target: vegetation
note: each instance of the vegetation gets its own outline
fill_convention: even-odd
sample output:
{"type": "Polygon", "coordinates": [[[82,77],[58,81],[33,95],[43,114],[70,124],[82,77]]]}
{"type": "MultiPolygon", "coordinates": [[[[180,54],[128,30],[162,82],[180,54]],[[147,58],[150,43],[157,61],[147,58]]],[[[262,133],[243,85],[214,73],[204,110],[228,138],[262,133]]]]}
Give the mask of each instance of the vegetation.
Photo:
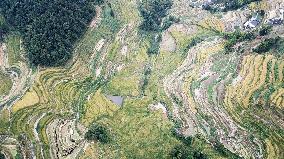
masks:
{"type": "Polygon", "coordinates": [[[283,56],[284,54],[284,39],[282,38],[280,39],[279,39],[275,45],[275,51],[278,55],[283,56]]]}
{"type": "Polygon", "coordinates": [[[8,94],[9,92],[12,87],[12,81],[7,74],[4,74],[1,70],[0,73],[0,96],[8,94]]]}
{"type": "Polygon", "coordinates": [[[231,33],[225,33],[224,36],[224,38],[228,41],[226,42],[224,47],[226,52],[230,52],[233,51],[233,46],[237,43],[239,42],[251,40],[255,38],[255,36],[253,32],[242,32],[238,30],[231,33]]]}
{"type": "Polygon", "coordinates": [[[180,22],[180,19],[173,16],[170,16],[164,20],[163,23],[161,30],[165,30],[169,28],[172,24],[180,22]]]}
{"type": "Polygon", "coordinates": [[[179,145],[175,147],[174,147],[172,151],[170,153],[170,157],[174,159],[191,159],[193,155],[193,154],[192,150],[187,147],[183,145],[179,145]]]}
{"type": "Polygon", "coordinates": [[[172,4],[172,1],[170,0],[142,0],[142,2],[140,4],[139,9],[140,13],[143,18],[143,21],[140,27],[140,29],[144,30],[145,31],[156,31],[160,30],[161,26],[162,20],[167,14],[167,11],[171,8],[172,4]]]}
{"type": "Polygon", "coordinates": [[[203,41],[202,38],[198,37],[196,37],[192,38],[192,39],[189,43],[186,48],[187,50],[195,46],[199,43],[203,41]]]}
{"type": "Polygon", "coordinates": [[[181,144],[176,146],[170,151],[170,155],[169,153],[170,158],[175,159],[205,159],[209,158],[205,154],[198,150],[197,151],[195,147],[192,147],[192,145],[181,144]]]}
{"type": "Polygon", "coordinates": [[[190,137],[186,137],[180,134],[175,130],[172,130],[173,134],[176,138],[182,142],[182,144],[175,146],[171,151],[169,155],[171,158],[176,159],[207,159],[208,157],[207,155],[200,151],[201,150],[197,147],[202,146],[200,145],[197,146],[193,143],[196,142],[198,139],[199,141],[198,136],[194,137],[188,136],[190,137]]]}
{"type": "Polygon", "coordinates": [[[89,141],[94,140],[98,141],[102,143],[108,143],[110,141],[110,137],[109,132],[106,128],[100,125],[94,124],[93,124],[86,133],[85,135],[85,139],[89,140],[91,140],[89,141]]]}
{"type": "Polygon", "coordinates": [[[221,8],[221,7],[217,5],[216,6],[213,4],[209,5],[205,5],[204,4],[203,9],[212,11],[213,12],[221,11],[224,12],[232,10],[236,10],[243,7],[244,6],[253,2],[262,1],[260,0],[217,0],[216,4],[221,4],[225,7],[221,8]]]}
{"type": "Polygon", "coordinates": [[[278,37],[275,37],[277,38],[272,38],[266,39],[259,44],[261,45],[259,45],[255,48],[253,50],[254,52],[259,53],[264,53],[269,51],[279,45],[276,44],[279,44],[280,39],[282,38],[278,37]]]}
{"type": "Polygon", "coordinates": [[[265,25],[264,27],[263,25],[259,31],[259,35],[262,36],[267,35],[271,32],[272,28],[273,27],[269,25],[265,25]]]}
{"type": "Polygon", "coordinates": [[[46,66],[55,66],[63,64],[73,55],[71,53],[74,45],[78,38],[82,36],[86,29],[87,25],[95,14],[95,10],[89,1],[83,1],[71,0],[59,1],[55,0],[49,1],[34,1],[24,0],[19,3],[15,0],[2,0],[0,4],[4,16],[9,24],[21,32],[23,37],[25,46],[28,52],[27,56],[32,64],[46,66]]]}
{"type": "Polygon", "coordinates": [[[104,0],[94,0],[94,4],[97,5],[102,5],[104,2],[104,0]]]}
{"type": "Polygon", "coordinates": [[[143,94],[145,94],[145,90],[149,82],[150,74],[151,76],[151,67],[149,66],[145,66],[143,79],[142,83],[143,81],[141,88],[143,94]]]}
{"type": "Polygon", "coordinates": [[[7,32],[8,34],[9,28],[6,22],[5,21],[4,17],[0,14],[0,43],[2,40],[3,42],[4,36],[7,32]]]}
{"type": "Polygon", "coordinates": [[[1,113],[0,118],[0,134],[6,134],[8,133],[9,125],[9,111],[7,109],[3,109],[0,113],[1,113]]]}
{"type": "Polygon", "coordinates": [[[152,35],[150,37],[150,45],[148,49],[147,50],[148,55],[153,55],[158,54],[160,47],[160,43],[162,39],[162,35],[158,33],[156,36],[152,35]]]}
{"type": "MultiPolygon", "coordinates": [[[[136,7],[136,0],[124,0],[104,2],[97,0],[89,3],[97,5],[104,4],[99,11],[101,20],[95,29],[89,29],[76,47],[78,54],[69,67],[41,69],[28,77],[34,84],[24,83],[30,89],[23,92],[20,99],[14,105],[7,104],[11,111],[1,112],[0,117],[2,132],[9,133],[9,137],[14,138],[22,134],[26,134],[26,139],[19,139],[22,145],[33,143],[32,147],[23,147],[25,151],[16,154],[21,158],[32,149],[36,158],[50,158],[63,155],[67,158],[95,158],[99,156],[110,158],[172,158],[179,159],[228,158],[239,158],[217,140],[221,138],[229,143],[228,147],[242,147],[242,150],[236,149],[237,153],[243,155],[247,158],[258,158],[254,153],[258,146],[254,147],[253,136],[257,137],[264,148],[270,147],[264,144],[268,138],[276,138],[271,141],[275,150],[275,158],[284,154],[277,150],[283,149],[281,130],[270,129],[282,115],[270,121],[270,111],[256,114],[259,118],[252,120],[254,114],[247,116],[236,114],[239,110],[228,113],[221,120],[216,113],[224,113],[220,106],[232,111],[240,101],[252,95],[255,90],[259,88],[258,84],[270,82],[281,86],[283,66],[282,61],[272,57],[272,55],[250,55],[242,56],[237,54],[223,55],[223,41],[215,38],[223,29],[222,22],[216,21],[209,18],[208,26],[214,25],[216,32],[199,26],[187,28],[187,24],[180,27],[173,27],[168,32],[175,41],[175,49],[164,48],[159,52],[162,33],[173,23],[179,22],[170,16],[165,16],[162,20],[157,31],[143,31],[143,38],[137,34],[137,24],[132,24],[139,21],[138,11],[136,7]],[[205,136],[197,135],[193,137],[182,136],[191,128],[188,124],[189,110],[197,116],[192,119],[196,122],[198,132],[204,132],[205,136]],[[118,106],[109,99],[108,95],[121,96],[124,100],[122,106],[118,106]],[[232,119],[243,117],[235,123],[239,123],[245,130],[240,130],[238,125],[227,120],[227,115],[232,115],[232,119]],[[85,146],[79,146],[72,153],[73,145],[64,144],[68,142],[78,145],[84,145],[85,141],[80,138],[92,141],[85,146]],[[236,84],[230,84],[238,76],[239,72],[243,72],[244,78],[236,84]],[[98,51],[93,51],[100,40],[104,40],[103,48],[98,51]],[[236,130],[237,138],[227,136],[232,129],[236,130]],[[80,124],[90,128],[87,133],[83,134],[80,124]],[[56,153],[50,153],[50,151],[57,151],[57,147],[65,147],[56,153]],[[177,131],[171,131],[174,124],[181,133],[177,131]],[[245,89],[250,91],[239,97],[245,89]],[[252,138],[247,139],[247,134],[253,134],[252,138]],[[52,144],[53,140],[58,140],[56,145],[52,144]],[[133,14],[129,15],[129,10],[134,11],[133,14]],[[268,123],[262,121],[263,116],[269,116],[263,119],[268,123]],[[69,136],[63,140],[59,137],[69,136]],[[189,107],[184,107],[189,102],[189,107]],[[249,67],[257,64],[257,67],[249,67]],[[207,74],[208,71],[215,74],[207,74]],[[76,121],[70,120],[76,118],[76,121]]],[[[227,41],[234,44],[229,48],[233,49],[236,43],[252,39],[258,33],[250,34],[238,31],[230,34],[223,34],[227,41]]],[[[281,106],[283,90],[273,86],[273,90],[267,92],[267,102],[273,102],[281,106]]],[[[7,45],[7,50],[17,50],[19,38],[13,37],[7,45]]],[[[262,149],[263,157],[266,158],[266,149],[262,149]]],[[[261,89],[268,90],[265,85],[261,89]]],[[[12,149],[12,155],[17,153],[12,149]]],[[[281,45],[278,41],[276,48],[281,45]]],[[[13,67],[22,67],[15,64],[13,67]]],[[[261,91],[257,96],[262,96],[261,91]]],[[[27,74],[23,72],[19,76],[27,74]]]]}
{"type": "Polygon", "coordinates": [[[221,154],[222,156],[227,157],[234,159],[239,159],[241,158],[237,155],[231,152],[227,149],[224,147],[224,145],[219,142],[215,142],[214,145],[215,150],[221,154]]]}
{"type": "MultiPolygon", "coordinates": [[[[170,154],[169,154],[171,158],[176,159],[200,159],[215,158],[219,158],[223,157],[232,159],[236,159],[240,158],[239,156],[231,152],[227,149],[220,143],[218,142],[212,141],[213,145],[207,145],[203,143],[207,142],[203,139],[203,137],[199,135],[192,137],[191,136],[187,137],[183,136],[183,135],[178,133],[174,128],[172,131],[173,135],[183,144],[178,145],[171,150],[170,154]],[[209,148],[214,149],[215,153],[216,153],[214,157],[210,155],[212,155],[212,151],[205,150],[209,148]]],[[[176,125],[176,129],[177,128],[181,126],[176,125]]]]}
{"type": "Polygon", "coordinates": [[[159,50],[159,45],[161,41],[161,33],[162,31],[167,29],[174,23],[179,22],[179,19],[172,16],[170,16],[167,18],[163,20],[167,15],[168,10],[171,8],[172,4],[172,0],[144,0],[139,4],[139,9],[140,13],[143,18],[143,20],[140,26],[140,30],[145,32],[149,37],[150,41],[150,45],[147,51],[148,55],[153,55],[158,54],[159,50]]]}
{"type": "Polygon", "coordinates": [[[5,37],[4,42],[6,43],[7,47],[8,59],[9,65],[12,65],[18,62],[22,59],[21,56],[21,42],[22,40],[20,34],[17,32],[12,32],[13,31],[9,32],[5,37]]]}
{"type": "Polygon", "coordinates": [[[2,153],[0,153],[0,159],[5,159],[5,155],[2,153]]]}

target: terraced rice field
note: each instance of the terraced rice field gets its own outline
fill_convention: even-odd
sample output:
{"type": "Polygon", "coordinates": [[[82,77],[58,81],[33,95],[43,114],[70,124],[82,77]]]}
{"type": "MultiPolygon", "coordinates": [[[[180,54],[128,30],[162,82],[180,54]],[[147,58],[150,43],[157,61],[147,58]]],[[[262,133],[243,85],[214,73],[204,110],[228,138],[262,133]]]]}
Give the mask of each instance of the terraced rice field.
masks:
{"type": "MultiPolygon", "coordinates": [[[[185,0],[175,1],[169,15],[179,15],[180,21],[172,25],[161,33],[162,37],[159,53],[154,55],[148,55],[147,50],[151,44],[150,36],[142,35],[139,31],[139,25],[141,21],[137,7],[137,2],[133,0],[111,0],[109,4],[97,9],[100,13],[95,18],[83,37],[78,41],[74,49],[74,56],[66,66],[49,68],[35,67],[30,68],[25,59],[20,37],[14,33],[9,35],[4,43],[7,47],[0,49],[0,65],[4,71],[0,73],[0,105],[1,109],[0,122],[1,141],[1,152],[12,158],[19,156],[26,158],[104,158],[171,158],[170,153],[177,145],[186,145],[176,134],[186,137],[192,138],[191,146],[203,153],[209,158],[233,158],[237,156],[245,158],[259,158],[280,159],[284,154],[284,123],[283,119],[284,93],[283,77],[284,73],[284,61],[283,56],[277,57],[272,52],[258,54],[245,50],[250,53],[225,52],[224,48],[225,40],[221,35],[226,29],[226,19],[198,8],[191,8],[185,0]],[[98,141],[89,141],[84,138],[88,129],[94,123],[104,126],[109,130],[111,140],[107,143],[102,143],[98,141]],[[110,100],[108,96],[118,96],[123,98],[123,103],[118,105],[110,100]],[[111,17],[111,8],[116,15],[111,17]]],[[[267,3],[251,4],[251,10],[257,7],[265,8],[267,3]]]]}

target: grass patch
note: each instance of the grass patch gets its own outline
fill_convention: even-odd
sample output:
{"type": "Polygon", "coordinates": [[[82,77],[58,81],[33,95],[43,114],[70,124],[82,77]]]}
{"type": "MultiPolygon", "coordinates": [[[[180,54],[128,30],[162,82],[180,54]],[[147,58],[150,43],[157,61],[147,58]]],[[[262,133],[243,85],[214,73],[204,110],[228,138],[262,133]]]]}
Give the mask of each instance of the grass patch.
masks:
{"type": "Polygon", "coordinates": [[[20,34],[16,32],[13,32],[11,33],[6,36],[5,43],[7,44],[8,58],[9,65],[13,65],[17,63],[22,60],[21,55],[21,38],[20,34]]]}
{"type": "Polygon", "coordinates": [[[0,133],[2,134],[6,134],[9,126],[9,121],[10,117],[9,112],[7,109],[3,109],[2,111],[1,109],[0,116],[0,133]]]}
{"type": "Polygon", "coordinates": [[[30,91],[29,91],[21,98],[23,99],[21,99],[14,104],[16,105],[13,105],[12,110],[12,112],[15,112],[26,107],[34,105],[38,103],[39,101],[39,97],[38,97],[36,92],[32,90],[30,91]]]}
{"type": "Polygon", "coordinates": [[[94,29],[89,29],[85,34],[82,39],[82,40],[79,41],[75,50],[76,52],[80,53],[80,58],[81,58],[85,61],[89,61],[89,58],[93,53],[94,48],[99,40],[104,39],[112,41],[113,38],[114,40],[114,37],[119,30],[122,24],[119,20],[112,16],[111,17],[111,12],[109,7],[107,5],[105,9],[103,9],[102,18],[101,16],[102,20],[98,27],[94,29]]]}
{"type": "Polygon", "coordinates": [[[0,96],[5,95],[7,95],[11,89],[12,87],[12,83],[13,85],[12,81],[8,75],[3,73],[4,72],[0,71],[0,96]]]}
{"type": "Polygon", "coordinates": [[[118,106],[117,106],[109,100],[102,94],[100,90],[98,90],[91,98],[86,104],[84,107],[86,109],[84,117],[82,117],[82,122],[87,126],[92,123],[92,121],[96,120],[97,119],[101,116],[107,116],[110,115],[111,117],[118,108],[118,106]]]}
{"type": "Polygon", "coordinates": [[[100,144],[99,146],[102,151],[102,156],[108,156],[111,158],[166,158],[168,155],[168,151],[172,149],[174,145],[178,144],[179,142],[171,133],[172,123],[168,120],[163,118],[161,114],[157,112],[149,112],[147,108],[151,101],[151,100],[145,98],[143,99],[130,99],[126,100],[124,105],[122,109],[118,110],[113,117],[107,117],[100,119],[94,122],[104,125],[109,128],[112,133],[112,141],[108,144],[100,144]]]}

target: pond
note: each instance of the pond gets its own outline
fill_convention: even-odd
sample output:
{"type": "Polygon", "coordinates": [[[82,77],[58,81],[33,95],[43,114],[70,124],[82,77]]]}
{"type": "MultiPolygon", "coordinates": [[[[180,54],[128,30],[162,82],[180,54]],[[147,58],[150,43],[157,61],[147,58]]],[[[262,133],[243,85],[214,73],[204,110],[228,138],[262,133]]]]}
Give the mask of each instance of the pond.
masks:
{"type": "Polygon", "coordinates": [[[121,96],[116,96],[106,95],[106,97],[114,103],[119,106],[122,106],[124,98],[121,96]]]}

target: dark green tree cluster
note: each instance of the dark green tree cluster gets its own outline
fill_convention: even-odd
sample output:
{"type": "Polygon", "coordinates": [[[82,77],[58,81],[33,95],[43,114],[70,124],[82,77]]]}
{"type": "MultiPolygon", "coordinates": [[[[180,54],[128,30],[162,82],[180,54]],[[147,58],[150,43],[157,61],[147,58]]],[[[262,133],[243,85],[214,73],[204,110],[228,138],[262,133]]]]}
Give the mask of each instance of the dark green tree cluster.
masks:
{"type": "Polygon", "coordinates": [[[262,1],[260,0],[216,0],[218,1],[213,4],[208,5],[204,5],[203,7],[206,11],[207,10],[214,12],[220,11],[224,12],[232,10],[236,10],[243,7],[244,6],[253,2],[262,1]],[[224,7],[222,9],[217,5],[214,4],[223,4],[224,7]]]}
{"type": "Polygon", "coordinates": [[[143,20],[140,26],[140,32],[149,37],[150,43],[150,45],[147,51],[148,55],[155,55],[159,53],[161,38],[161,33],[162,31],[167,29],[174,23],[180,22],[179,21],[179,19],[175,17],[171,16],[170,16],[166,18],[168,11],[172,6],[172,0],[142,0],[139,4],[139,9],[141,17],[142,15],[143,20]]]}
{"type": "Polygon", "coordinates": [[[242,159],[242,157],[240,157],[234,153],[233,153],[224,147],[225,146],[218,141],[213,142],[212,140],[213,146],[214,144],[214,149],[220,154],[225,157],[226,157],[230,159],[242,159]]]}
{"type": "Polygon", "coordinates": [[[183,145],[178,145],[177,147],[176,145],[170,153],[170,157],[173,159],[208,159],[207,155],[206,155],[199,151],[193,151],[190,147],[183,145]]]}
{"type": "MultiPolygon", "coordinates": [[[[2,13],[8,23],[19,31],[22,35],[27,52],[27,56],[32,64],[46,66],[57,66],[65,63],[71,57],[74,44],[85,32],[88,24],[95,15],[95,11],[91,1],[89,0],[18,0],[1,0],[0,4],[2,13]]],[[[96,0],[100,3],[102,1],[96,0]]]]}
{"type": "Polygon", "coordinates": [[[253,32],[242,32],[238,30],[232,33],[226,33],[223,35],[224,37],[227,41],[225,44],[225,50],[227,53],[233,51],[233,47],[236,43],[244,41],[252,40],[256,37],[253,32]]]}
{"type": "Polygon", "coordinates": [[[6,22],[5,21],[4,16],[3,18],[0,14],[0,42],[4,40],[4,36],[7,32],[8,34],[9,28],[6,22]]]}
{"type": "Polygon", "coordinates": [[[159,31],[161,27],[162,19],[167,16],[167,11],[171,8],[172,4],[172,1],[170,0],[142,0],[142,2],[140,4],[139,9],[140,13],[143,18],[143,21],[140,27],[142,30],[147,31],[159,31]]]}
{"type": "Polygon", "coordinates": [[[146,88],[149,83],[149,79],[151,75],[152,72],[151,67],[152,66],[146,65],[144,69],[144,73],[141,89],[144,96],[146,88]]]}
{"type": "Polygon", "coordinates": [[[1,152],[0,153],[0,159],[5,159],[5,155],[1,152]]]}
{"type": "Polygon", "coordinates": [[[175,23],[179,23],[180,21],[180,19],[176,17],[172,16],[170,16],[164,20],[163,23],[161,30],[167,30],[171,25],[175,23]]]}
{"type": "Polygon", "coordinates": [[[252,3],[250,2],[262,1],[260,0],[225,0],[225,7],[224,11],[235,10],[240,8],[246,5],[252,3]]]}
{"type": "Polygon", "coordinates": [[[95,124],[93,124],[85,134],[85,139],[86,139],[90,141],[98,141],[102,143],[108,143],[110,140],[110,134],[108,129],[101,125],[95,124]]]}
{"type": "Polygon", "coordinates": [[[186,48],[186,50],[188,50],[193,47],[197,45],[199,43],[203,41],[203,39],[199,37],[196,37],[192,38],[192,39],[189,43],[186,48]]]}
{"type": "Polygon", "coordinates": [[[193,144],[194,140],[198,137],[195,138],[191,137],[186,137],[180,134],[174,129],[173,128],[172,132],[175,137],[183,143],[176,146],[171,150],[169,154],[170,158],[175,159],[207,159],[208,157],[208,156],[195,147],[193,144]]]}
{"type": "MultiPolygon", "coordinates": [[[[171,150],[169,154],[170,158],[175,159],[205,159],[210,158],[210,154],[205,153],[203,150],[205,147],[208,148],[208,147],[203,144],[207,141],[200,135],[197,135],[193,137],[189,136],[188,137],[184,136],[177,131],[181,126],[181,123],[178,121],[173,121],[175,122],[175,126],[172,130],[173,135],[180,141],[181,141],[181,144],[177,145],[171,150]]],[[[232,159],[242,159],[239,156],[231,152],[227,149],[219,142],[215,140],[211,140],[212,146],[213,144],[212,148],[214,148],[218,154],[225,158],[232,159]]]]}
{"type": "Polygon", "coordinates": [[[257,47],[253,49],[254,52],[259,53],[264,53],[270,51],[272,49],[277,47],[279,43],[279,41],[282,39],[279,37],[275,37],[277,38],[272,38],[266,39],[260,43],[261,44],[257,46],[257,47]]]}
{"type": "Polygon", "coordinates": [[[268,35],[272,30],[272,26],[268,25],[265,25],[261,27],[259,31],[259,35],[262,36],[268,35]]]}
{"type": "Polygon", "coordinates": [[[96,5],[100,5],[104,4],[104,0],[94,0],[94,4],[96,5]]]}
{"type": "Polygon", "coordinates": [[[153,55],[158,54],[160,47],[160,43],[162,39],[162,37],[161,33],[156,33],[158,34],[150,35],[151,36],[150,41],[150,45],[148,49],[147,50],[148,55],[153,55]]]}

